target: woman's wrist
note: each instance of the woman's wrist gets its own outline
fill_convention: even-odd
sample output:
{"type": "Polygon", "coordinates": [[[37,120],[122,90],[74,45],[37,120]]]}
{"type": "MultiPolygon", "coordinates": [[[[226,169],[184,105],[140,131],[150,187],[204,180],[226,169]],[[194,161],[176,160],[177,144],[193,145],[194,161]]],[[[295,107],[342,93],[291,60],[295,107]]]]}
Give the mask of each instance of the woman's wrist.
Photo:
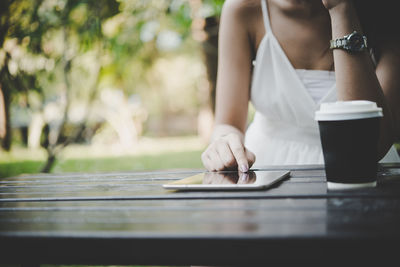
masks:
{"type": "Polygon", "coordinates": [[[348,13],[353,7],[351,1],[341,1],[341,2],[331,7],[328,7],[328,11],[331,17],[341,16],[344,14],[348,13]]]}
{"type": "Polygon", "coordinates": [[[358,31],[358,32],[362,33],[362,31],[358,17],[357,13],[351,1],[344,1],[328,10],[331,18],[332,30],[332,39],[340,38],[354,31],[358,31]]]}
{"type": "Polygon", "coordinates": [[[244,135],[242,131],[241,131],[237,128],[229,124],[219,124],[214,127],[214,130],[211,137],[211,142],[219,138],[229,134],[233,133],[238,135],[243,142],[244,138],[244,135]]]}

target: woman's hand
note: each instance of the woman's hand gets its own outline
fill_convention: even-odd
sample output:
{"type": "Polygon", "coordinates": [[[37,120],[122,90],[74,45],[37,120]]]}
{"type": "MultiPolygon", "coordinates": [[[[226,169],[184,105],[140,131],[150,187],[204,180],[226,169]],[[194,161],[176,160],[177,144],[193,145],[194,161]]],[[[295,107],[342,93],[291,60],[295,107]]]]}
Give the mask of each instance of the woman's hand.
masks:
{"type": "Polygon", "coordinates": [[[252,165],[255,161],[255,155],[244,147],[241,136],[236,133],[229,133],[218,138],[213,141],[203,153],[201,158],[204,166],[207,170],[212,171],[219,171],[229,169],[237,169],[243,172],[247,172],[252,165]]]}

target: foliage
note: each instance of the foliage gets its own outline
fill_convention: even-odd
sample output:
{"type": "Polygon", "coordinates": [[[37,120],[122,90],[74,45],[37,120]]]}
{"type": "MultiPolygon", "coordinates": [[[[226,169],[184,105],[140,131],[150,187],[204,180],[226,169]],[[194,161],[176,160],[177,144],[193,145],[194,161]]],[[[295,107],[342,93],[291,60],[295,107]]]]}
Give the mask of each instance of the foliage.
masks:
{"type": "Polygon", "coordinates": [[[204,102],[197,100],[205,79],[205,69],[201,62],[201,53],[199,43],[192,38],[193,18],[197,16],[219,16],[223,0],[204,0],[198,9],[193,5],[197,1],[180,0],[3,0],[0,16],[0,86],[7,94],[7,102],[14,128],[28,129],[28,136],[25,142],[35,147],[40,143],[47,147],[49,160],[56,157],[63,147],[78,140],[89,142],[99,129],[112,128],[118,132],[119,127],[109,123],[115,120],[104,115],[104,110],[121,106],[121,104],[112,105],[102,92],[114,91],[118,94],[122,93],[124,101],[130,101],[131,96],[137,96],[135,101],[142,105],[145,112],[136,110],[130,115],[134,121],[133,126],[135,135],[140,135],[143,124],[149,116],[165,118],[169,114],[195,114],[204,102]]]}

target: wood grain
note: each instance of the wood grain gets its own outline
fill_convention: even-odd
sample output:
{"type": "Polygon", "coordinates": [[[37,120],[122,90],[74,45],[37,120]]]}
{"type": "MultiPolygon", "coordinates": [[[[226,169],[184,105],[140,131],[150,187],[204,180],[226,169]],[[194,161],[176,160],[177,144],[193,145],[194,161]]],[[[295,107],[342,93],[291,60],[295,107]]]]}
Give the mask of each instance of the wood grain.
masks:
{"type": "Polygon", "coordinates": [[[300,263],[326,265],[326,259],[333,253],[340,255],[329,262],[336,265],[345,262],[361,264],[379,263],[382,258],[395,260],[397,254],[392,243],[400,242],[400,164],[380,165],[378,187],[369,189],[345,191],[328,191],[322,166],[273,166],[271,170],[292,169],[292,176],[269,190],[249,192],[178,192],[165,190],[161,187],[163,183],[187,177],[201,172],[201,170],[181,170],[135,173],[108,173],[43,175],[39,174],[8,178],[0,181],[0,263],[102,264],[195,265],[213,265],[296,264],[300,263]]]}

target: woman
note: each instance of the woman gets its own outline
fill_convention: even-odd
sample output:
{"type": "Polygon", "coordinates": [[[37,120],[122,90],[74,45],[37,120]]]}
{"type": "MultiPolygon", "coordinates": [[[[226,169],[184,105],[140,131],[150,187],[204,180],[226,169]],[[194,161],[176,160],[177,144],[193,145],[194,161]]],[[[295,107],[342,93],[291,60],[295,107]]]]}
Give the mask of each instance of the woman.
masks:
{"type": "Polygon", "coordinates": [[[394,139],[400,137],[400,45],[388,26],[392,24],[382,20],[390,17],[385,13],[380,13],[379,8],[373,7],[379,2],[373,1],[325,0],[227,0],[224,5],[221,18],[220,33],[215,125],[210,145],[202,155],[203,165],[211,171],[237,168],[246,173],[256,160],[258,165],[306,164],[323,163],[318,127],[314,119],[314,113],[322,102],[330,102],[338,100],[356,100],[361,99],[373,101],[383,108],[379,145],[379,160],[400,162],[399,157],[393,146],[394,139]],[[249,99],[257,110],[253,121],[246,132],[249,99]],[[351,45],[338,40],[353,33],[351,37],[359,41],[351,45]],[[373,17],[374,21],[367,21],[373,17]]]}

